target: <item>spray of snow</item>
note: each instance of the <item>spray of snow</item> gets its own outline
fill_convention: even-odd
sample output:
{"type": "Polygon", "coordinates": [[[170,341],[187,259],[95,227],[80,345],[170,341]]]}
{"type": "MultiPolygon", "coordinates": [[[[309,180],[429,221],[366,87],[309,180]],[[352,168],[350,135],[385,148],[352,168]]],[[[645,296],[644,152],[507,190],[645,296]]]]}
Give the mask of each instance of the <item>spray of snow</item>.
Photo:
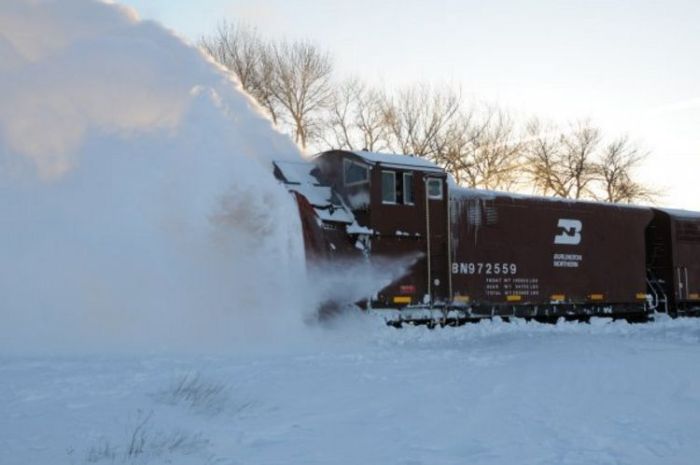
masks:
{"type": "Polygon", "coordinates": [[[222,347],[267,335],[278,339],[303,323],[303,309],[308,308],[299,220],[292,197],[271,177],[270,159],[299,159],[298,148],[274,130],[232,78],[189,46],[155,23],[139,21],[132,11],[112,4],[81,0],[3,0],[0,4],[0,275],[0,350],[125,347],[140,349],[222,347]]]}
{"type": "Polygon", "coordinates": [[[309,265],[308,275],[315,285],[310,291],[311,300],[320,304],[329,303],[350,306],[359,301],[376,298],[376,293],[383,288],[407,274],[409,270],[423,255],[419,252],[398,257],[373,257],[371,261],[357,260],[336,261],[309,265]]]}

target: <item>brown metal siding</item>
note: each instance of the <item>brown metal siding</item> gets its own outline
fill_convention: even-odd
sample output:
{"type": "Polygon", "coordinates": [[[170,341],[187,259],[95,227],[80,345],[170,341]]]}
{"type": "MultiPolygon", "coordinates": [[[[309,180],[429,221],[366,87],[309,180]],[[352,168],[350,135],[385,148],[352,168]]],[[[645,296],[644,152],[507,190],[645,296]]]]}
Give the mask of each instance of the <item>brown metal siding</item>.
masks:
{"type": "Polygon", "coordinates": [[[427,292],[426,280],[427,268],[424,252],[425,248],[425,238],[398,237],[394,236],[377,236],[372,239],[372,259],[377,264],[386,263],[390,269],[386,270],[389,277],[392,273],[403,274],[392,283],[384,288],[378,293],[377,300],[381,305],[394,306],[393,298],[397,296],[410,298],[410,304],[417,304],[422,302],[423,297],[427,292]],[[405,270],[399,267],[408,266],[405,270]]]}
{"type": "Polygon", "coordinates": [[[411,257],[420,256],[411,270],[404,278],[383,290],[381,294],[390,296],[407,294],[401,291],[402,286],[411,286],[416,290],[412,295],[412,304],[421,301],[424,295],[430,293],[434,301],[445,300],[448,296],[447,229],[447,188],[444,175],[429,174],[413,169],[383,168],[379,165],[372,170],[372,179],[370,217],[369,227],[377,233],[372,242],[372,257],[411,257]],[[398,177],[407,172],[413,172],[414,205],[388,204],[382,203],[381,174],[383,170],[395,171],[398,177]],[[439,178],[443,184],[443,200],[429,200],[430,244],[430,276],[428,276],[428,258],[426,202],[425,181],[427,177],[439,178]]]}
{"type": "Polygon", "coordinates": [[[700,218],[696,219],[671,216],[674,257],[673,270],[675,297],[678,302],[687,302],[691,301],[700,303],[700,218]]]}
{"type": "Polygon", "coordinates": [[[635,302],[638,293],[646,293],[644,231],[652,216],[649,210],[579,202],[554,201],[530,198],[476,195],[455,199],[452,205],[453,251],[453,287],[456,294],[467,295],[472,303],[503,304],[539,304],[561,299],[566,302],[581,303],[622,303],[635,302]],[[555,236],[570,237],[558,240],[567,243],[555,243],[555,236]]]}
{"type": "MultiPolygon", "coordinates": [[[[382,290],[381,294],[386,296],[405,295],[410,294],[401,289],[414,288],[411,293],[412,303],[421,302],[424,294],[431,294],[433,301],[444,301],[449,297],[448,282],[449,274],[447,228],[447,195],[441,200],[429,200],[430,222],[430,276],[428,276],[428,263],[427,222],[424,181],[421,173],[414,172],[414,188],[416,202],[415,206],[389,205],[381,204],[381,193],[377,191],[372,203],[371,226],[377,233],[372,240],[372,256],[401,258],[414,257],[416,261],[405,276],[390,286],[382,290]]],[[[446,195],[446,185],[442,186],[446,195]]]]}

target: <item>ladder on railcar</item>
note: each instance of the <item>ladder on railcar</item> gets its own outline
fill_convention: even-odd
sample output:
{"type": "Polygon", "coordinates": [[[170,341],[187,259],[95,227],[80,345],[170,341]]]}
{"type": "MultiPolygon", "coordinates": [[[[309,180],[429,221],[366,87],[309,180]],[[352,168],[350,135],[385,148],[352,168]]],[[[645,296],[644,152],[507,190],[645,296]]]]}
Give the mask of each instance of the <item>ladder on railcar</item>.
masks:
{"type": "Polygon", "coordinates": [[[648,288],[652,296],[652,301],[651,305],[653,310],[656,312],[668,313],[668,298],[665,290],[666,284],[664,280],[657,277],[651,270],[647,270],[647,282],[648,288]]]}

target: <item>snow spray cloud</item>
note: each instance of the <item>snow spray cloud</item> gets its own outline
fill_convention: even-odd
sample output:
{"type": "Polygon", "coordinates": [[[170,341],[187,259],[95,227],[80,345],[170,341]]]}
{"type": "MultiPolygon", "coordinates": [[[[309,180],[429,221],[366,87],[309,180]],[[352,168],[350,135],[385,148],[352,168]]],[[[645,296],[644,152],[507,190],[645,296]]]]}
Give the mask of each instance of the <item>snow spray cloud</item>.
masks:
{"type": "Polygon", "coordinates": [[[0,8],[0,350],[25,350],[126,348],[130,350],[223,348],[243,340],[287,333],[304,319],[303,246],[295,204],[289,194],[272,178],[270,160],[300,157],[297,147],[275,130],[229,75],[156,23],[139,21],[133,12],[117,5],[84,0],[2,0],[0,8]]]}
{"type": "Polygon", "coordinates": [[[409,270],[420,258],[425,256],[421,253],[415,253],[397,257],[372,257],[370,261],[360,260],[349,260],[337,262],[316,264],[309,267],[309,279],[314,282],[314,287],[310,290],[313,296],[311,300],[320,304],[333,303],[342,307],[351,306],[356,303],[368,299],[374,299],[379,291],[407,274],[409,270]]]}

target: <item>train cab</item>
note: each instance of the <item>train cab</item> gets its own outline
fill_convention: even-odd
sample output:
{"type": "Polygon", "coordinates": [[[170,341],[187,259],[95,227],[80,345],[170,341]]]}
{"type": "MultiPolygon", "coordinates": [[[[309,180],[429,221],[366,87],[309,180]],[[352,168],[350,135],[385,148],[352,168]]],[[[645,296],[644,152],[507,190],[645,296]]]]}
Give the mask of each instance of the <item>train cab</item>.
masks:
{"type": "Polygon", "coordinates": [[[384,259],[389,267],[404,269],[397,273],[404,275],[378,293],[374,300],[378,306],[401,307],[409,305],[445,303],[451,294],[449,254],[448,190],[447,175],[444,170],[428,160],[418,157],[362,151],[333,150],[318,154],[312,161],[318,170],[316,174],[322,183],[329,185],[350,209],[371,253],[372,259],[379,267],[384,259]]]}

